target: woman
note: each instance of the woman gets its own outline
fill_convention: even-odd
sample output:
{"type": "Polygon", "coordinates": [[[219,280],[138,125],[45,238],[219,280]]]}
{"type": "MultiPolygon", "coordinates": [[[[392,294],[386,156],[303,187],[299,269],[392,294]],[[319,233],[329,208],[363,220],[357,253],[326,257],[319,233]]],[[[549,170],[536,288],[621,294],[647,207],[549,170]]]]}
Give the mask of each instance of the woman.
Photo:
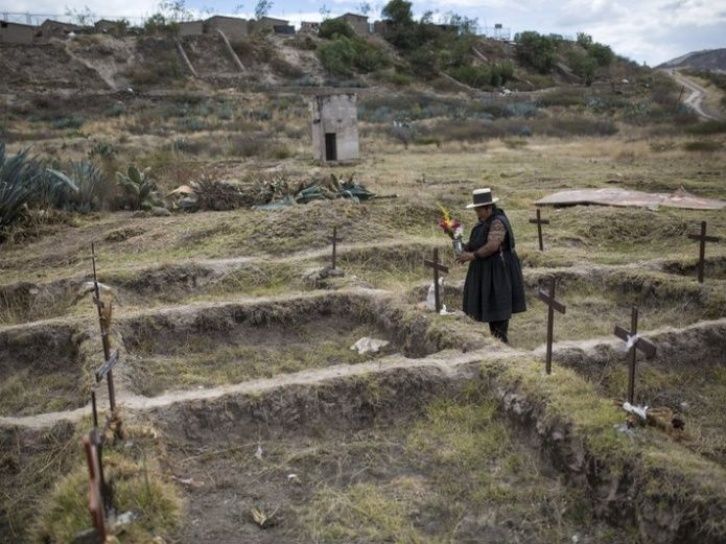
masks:
{"type": "Polygon", "coordinates": [[[494,204],[499,200],[492,197],[491,188],[473,190],[473,204],[467,205],[467,209],[474,209],[479,220],[472,230],[469,241],[457,259],[459,263],[470,262],[465,284],[463,300],[463,311],[476,320],[489,323],[491,335],[508,344],[508,327],[511,314],[526,311],[523,280],[520,262],[514,250],[515,242],[510,223],[503,211],[494,204]]]}

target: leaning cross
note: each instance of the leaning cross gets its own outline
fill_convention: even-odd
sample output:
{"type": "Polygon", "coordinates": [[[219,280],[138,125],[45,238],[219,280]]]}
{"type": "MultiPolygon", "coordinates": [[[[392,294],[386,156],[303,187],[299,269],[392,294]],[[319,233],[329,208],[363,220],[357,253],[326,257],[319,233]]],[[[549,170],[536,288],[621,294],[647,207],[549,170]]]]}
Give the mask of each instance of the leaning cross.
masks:
{"type": "MultiPolygon", "coordinates": [[[[107,380],[111,412],[115,412],[115,393],[112,368],[118,358],[116,353],[116,361],[113,361],[110,351],[109,333],[111,312],[112,309],[110,301],[108,308],[100,298],[100,293],[97,278],[96,267],[95,244],[91,242],[93,270],[94,294],[94,303],[97,308],[104,355],[104,364],[99,371],[106,369],[104,373],[107,380]]],[[[97,372],[96,377],[98,382],[103,376],[99,378],[97,372]]]]}
{"type": "Polygon", "coordinates": [[[337,237],[337,229],[335,226],[333,229],[333,236],[328,238],[332,245],[332,264],[331,268],[334,270],[336,269],[337,259],[337,242],[343,241],[343,239],[337,237]]]}
{"type": "Polygon", "coordinates": [[[101,490],[103,483],[100,476],[99,461],[97,454],[95,437],[92,439],[87,436],[83,436],[82,441],[85,451],[88,468],[89,478],[89,511],[99,542],[105,542],[106,538],[106,534],[105,513],[101,490]]]}
{"type": "Polygon", "coordinates": [[[628,331],[621,327],[616,325],[614,331],[615,335],[626,342],[631,356],[629,369],[628,390],[628,402],[634,404],[634,391],[636,362],[637,350],[642,351],[648,359],[654,357],[656,353],[656,348],[654,344],[647,339],[639,337],[637,333],[638,323],[638,308],[634,306],[632,309],[631,320],[631,330],[628,331]]]}
{"type": "Polygon", "coordinates": [[[541,219],[541,213],[539,207],[536,211],[536,219],[530,219],[529,223],[533,224],[537,224],[538,233],[539,249],[541,251],[543,251],[543,247],[542,226],[544,224],[548,224],[551,222],[547,219],[541,219]]]}
{"type": "Polygon", "coordinates": [[[693,234],[689,234],[687,238],[700,241],[700,248],[698,268],[698,283],[704,283],[705,254],[705,248],[706,242],[716,242],[720,241],[720,237],[710,236],[706,235],[707,224],[706,221],[701,221],[701,230],[700,235],[693,234]]]}
{"type": "Polygon", "coordinates": [[[538,292],[538,298],[548,306],[547,335],[546,368],[546,373],[551,375],[552,348],[553,342],[553,334],[554,312],[556,310],[562,314],[566,314],[566,306],[562,304],[555,299],[555,277],[550,278],[549,292],[540,289],[538,292]]]}
{"type": "Polygon", "coordinates": [[[449,268],[439,262],[438,248],[433,248],[433,260],[424,260],[425,265],[433,268],[435,302],[435,306],[437,314],[441,312],[441,297],[439,285],[439,272],[449,273],[449,268]]]}

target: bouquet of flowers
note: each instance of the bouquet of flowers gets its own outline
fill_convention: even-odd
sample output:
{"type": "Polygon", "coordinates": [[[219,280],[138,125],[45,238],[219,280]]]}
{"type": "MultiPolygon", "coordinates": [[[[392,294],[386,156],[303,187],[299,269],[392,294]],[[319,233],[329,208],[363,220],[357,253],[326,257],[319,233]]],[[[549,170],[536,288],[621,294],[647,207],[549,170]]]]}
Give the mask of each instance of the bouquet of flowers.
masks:
{"type": "Polygon", "coordinates": [[[452,218],[450,212],[442,206],[439,205],[442,215],[438,222],[439,227],[452,239],[452,243],[454,250],[457,255],[463,251],[463,226],[459,220],[455,218],[452,218]]]}

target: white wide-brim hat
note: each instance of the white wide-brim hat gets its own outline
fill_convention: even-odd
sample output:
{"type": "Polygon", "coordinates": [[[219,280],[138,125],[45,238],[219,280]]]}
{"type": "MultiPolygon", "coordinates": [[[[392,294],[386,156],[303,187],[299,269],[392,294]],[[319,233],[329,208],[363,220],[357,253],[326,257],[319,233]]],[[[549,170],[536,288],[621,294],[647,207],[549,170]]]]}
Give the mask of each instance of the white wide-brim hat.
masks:
{"type": "Polygon", "coordinates": [[[489,206],[499,201],[499,198],[493,198],[491,188],[483,188],[481,189],[477,189],[472,192],[473,203],[466,206],[467,209],[477,208],[478,207],[489,206]]]}

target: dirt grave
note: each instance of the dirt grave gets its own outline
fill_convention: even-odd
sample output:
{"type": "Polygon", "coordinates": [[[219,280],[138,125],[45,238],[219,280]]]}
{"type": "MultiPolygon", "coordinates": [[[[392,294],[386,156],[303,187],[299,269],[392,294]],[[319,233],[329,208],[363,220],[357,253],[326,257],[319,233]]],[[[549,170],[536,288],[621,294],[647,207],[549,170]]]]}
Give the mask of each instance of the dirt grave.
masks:
{"type": "Polygon", "coordinates": [[[176,309],[125,319],[120,322],[121,332],[128,355],[128,364],[132,390],[139,395],[155,396],[169,389],[184,389],[235,383],[316,368],[345,364],[354,364],[396,352],[402,352],[410,356],[424,356],[431,348],[405,340],[406,333],[386,326],[386,312],[377,300],[363,296],[335,293],[243,304],[232,303],[208,307],[176,309]],[[361,354],[350,348],[364,336],[390,342],[377,353],[361,354]]]}
{"type": "MultiPolygon", "coordinates": [[[[647,335],[657,348],[656,357],[649,360],[639,355],[636,370],[635,400],[637,404],[666,409],[685,418],[685,433],[675,438],[693,451],[726,467],[726,422],[723,418],[723,404],[726,399],[726,320],[721,320],[700,323],[683,329],[667,329],[647,335]]],[[[586,346],[564,343],[555,350],[556,360],[573,368],[593,382],[603,396],[615,399],[625,398],[628,376],[628,367],[624,344],[590,342],[586,346]]]]}
{"type": "Polygon", "coordinates": [[[11,327],[0,330],[0,416],[19,416],[66,410],[80,407],[88,402],[86,361],[89,348],[88,337],[81,328],[67,325],[40,324],[29,327],[11,327]]]}
{"type": "Polygon", "coordinates": [[[178,536],[182,541],[311,542],[374,542],[391,541],[432,542],[548,542],[568,540],[575,536],[589,542],[606,542],[615,529],[593,519],[592,510],[581,494],[565,485],[497,412],[496,402],[466,380],[450,382],[436,373],[396,372],[380,380],[363,378],[327,387],[307,398],[307,390],[279,392],[279,404],[262,399],[258,406],[245,406],[232,401],[223,404],[235,415],[233,421],[217,411],[223,406],[201,406],[160,414],[175,476],[184,482],[189,512],[178,536]],[[268,518],[262,528],[253,519],[254,511],[268,518]],[[189,421],[181,433],[178,423],[180,417],[189,421]],[[339,408],[326,412],[323,406],[334,402],[339,408]]]}

